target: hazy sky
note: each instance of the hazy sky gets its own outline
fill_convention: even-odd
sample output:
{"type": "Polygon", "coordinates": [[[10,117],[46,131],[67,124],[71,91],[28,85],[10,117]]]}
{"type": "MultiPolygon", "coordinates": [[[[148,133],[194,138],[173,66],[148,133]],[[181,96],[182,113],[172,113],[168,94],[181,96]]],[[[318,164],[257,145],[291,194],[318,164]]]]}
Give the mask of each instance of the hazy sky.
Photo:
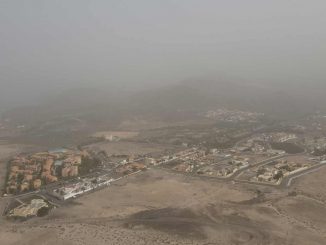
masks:
{"type": "Polygon", "coordinates": [[[326,0],[171,0],[7,0],[0,0],[0,104],[20,103],[47,94],[48,91],[81,86],[96,86],[107,84],[136,87],[141,84],[163,84],[169,82],[174,82],[195,76],[213,76],[217,74],[224,74],[259,81],[309,81],[326,82],[326,27],[326,0]]]}

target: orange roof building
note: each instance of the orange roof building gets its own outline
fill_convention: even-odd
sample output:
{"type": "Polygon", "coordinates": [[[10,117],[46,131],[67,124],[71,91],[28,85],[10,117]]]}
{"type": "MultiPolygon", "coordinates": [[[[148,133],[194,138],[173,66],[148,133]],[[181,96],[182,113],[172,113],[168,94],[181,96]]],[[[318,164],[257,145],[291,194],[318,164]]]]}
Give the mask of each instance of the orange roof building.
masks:
{"type": "Polygon", "coordinates": [[[48,158],[43,165],[43,171],[50,171],[52,166],[54,162],[55,161],[51,158],[48,158]]]}
{"type": "Polygon", "coordinates": [[[24,180],[27,181],[27,182],[32,180],[33,179],[33,175],[29,174],[28,174],[24,176],[24,180]]]}
{"type": "Polygon", "coordinates": [[[64,167],[62,170],[62,177],[70,177],[77,176],[78,174],[78,166],[71,166],[67,167],[64,167]]]}
{"type": "Polygon", "coordinates": [[[27,182],[25,182],[21,184],[20,189],[21,192],[26,191],[28,191],[30,187],[30,184],[27,182]]]}
{"type": "Polygon", "coordinates": [[[41,185],[42,185],[42,181],[40,179],[36,179],[33,181],[33,185],[34,189],[40,189],[41,185]]]}
{"type": "Polygon", "coordinates": [[[48,175],[46,176],[46,180],[49,184],[50,183],[58,181],[58,178],[56,176],[48,175]]]}

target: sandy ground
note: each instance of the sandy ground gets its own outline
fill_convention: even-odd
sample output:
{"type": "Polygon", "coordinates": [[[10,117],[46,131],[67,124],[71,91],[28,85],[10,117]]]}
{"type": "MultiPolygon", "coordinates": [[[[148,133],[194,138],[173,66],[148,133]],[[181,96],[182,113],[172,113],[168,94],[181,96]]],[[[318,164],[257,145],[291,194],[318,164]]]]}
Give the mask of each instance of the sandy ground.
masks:
{"type": "Polygon", "coordinates": [[[129,120],[123,121],[118,127],[119,130],[136,131],[146,130],[145,131],[152,129],[157,129],[167,127],[187,126],[188,125],[201,125],[199,124],[205,125],[209,125],[215,122],[214,120],[206,119],[207,118],[198,119],[198,118],[194,120],[182,120],[175,122],[160,121],[154,120],[145,120],[141,119],[129,120]]]}
{"type": "Polygon", "coordinates": [[[140,154],[157,153],[164,151],[166,149],[173,149],[173,147],[169,146],[154,144],[149,143],[127,142],[122,141],[118,142],[103,142],[90,145],[88,148],[102,150],[106,151],[108,155],[116,154],[119,155],[130,155],[134,154],[136,155],[140,154]]]}
{"type": "Polygon", "coordinates": [[[99,131],[101,132],[97,132],[92,135],[94,137],[103,137],[107,138],[112,136],[113,137],[119,137],[121,139],[130,139],[136,137],[139,133],[140,132],[132,131],[99,131]]]}
{"type": "Polygon", "coordinates": [[[0,159],[8,158],[10,156],[14,154],[20,150],[21,148],[21,146],[19,145],[0,145],[0,159]]]}
{"type": "Polygon", "coordinates": [[[326,202],[326,190],[325,186],[326,182],[325,175],[326,177],[326,167],[321,168],[317,171],[309,174],[294,180],[292,183],[293,185],[293,189],[303,193],[308,196],[319,199],[323,202],[326,202]]]}
{"type": "MultiPolygon", "coordinates": [[[[321,202],[313,198],[302,195],[295,196],[287,194],[300,186],[295,186],[290,190],[285,191],[264,187],[259,189],[252,185],[244,186],[215,181],[189,178],[181,175],[167,173],[160,170],[149,170],[138,175],[118,182],[110,187],[77,199],[61,208],[53,210],[48,217],[32,219],[23,223],[13,223],[2,219],[0,225],[1,245],[52,245],[56,244],[71,245],[93,244],[91,245],[118,244],[216,244],[220,245],[263,244],[297,244],[301,245],[314,244],[326,244],[325,229],[326,206],[321,202]]],[[[326,181],[322,178],[320,182],[326,181]]]]}

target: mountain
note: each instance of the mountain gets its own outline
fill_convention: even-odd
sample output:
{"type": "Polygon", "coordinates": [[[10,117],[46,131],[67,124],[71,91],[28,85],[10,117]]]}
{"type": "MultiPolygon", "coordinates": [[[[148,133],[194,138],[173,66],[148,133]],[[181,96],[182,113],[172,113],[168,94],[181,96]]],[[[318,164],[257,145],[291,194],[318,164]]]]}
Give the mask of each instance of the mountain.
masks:
{"type": "Polygon", "coordinates": [[[237,109],[261,112],[277,117],[286,118],[293,118],[304,115],[318,109],[322,109],[326,101],[322,94],[312,97],[306,95],[313,92],[300,89],[287,88],[280,86],[270,86],[243,82],[208,80],[191,80],[172,86],[157,90],[146,91],[134,96],[131,100],[131,104],[137,108],[141,108],[142,112],[152,113],[156,111],[165,112],[170,112],[184,110],[189,110],[196,111],[212,109],[220,107],[226,107],[232,109],[237,109]]]}
{"type": "Polygon", "coordinates": [[[53,120],[57,118],[68,116],[74,116],[89,122],[117,122],[131,117],[140,116],[151,116],[171,119],[186,115],[222,107],[260,112],[279,118],[296,118],[313,112],[316,110],[325,110],[326,106],[326,99],[320,86],[310,86],[302,84],[294,86],[285,86],[281,84],[252,83],[248,82],[223,79],[194,79],[163,87],[144,90],[138,92],[128,93],[114,90],[110,91],[95,89],[80,89],[70,90],[55,96],[53,96],[37,106],[21,107],[16,108],[3,113],[3,118],[9,118],[14,122],[18,124],[30,124],[53,120]]]}

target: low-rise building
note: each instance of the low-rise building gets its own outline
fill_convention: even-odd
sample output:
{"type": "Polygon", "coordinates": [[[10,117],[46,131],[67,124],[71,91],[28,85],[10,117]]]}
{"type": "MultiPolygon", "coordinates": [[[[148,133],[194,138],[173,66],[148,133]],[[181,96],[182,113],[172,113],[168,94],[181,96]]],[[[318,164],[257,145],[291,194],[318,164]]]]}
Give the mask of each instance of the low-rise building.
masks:
{"type": "Polygon", "coordinates": [[[63,168],[62,167],[62,171],[61,173],[62,177],[73,177],[78,175],[78,166],[67,166],[63,168]]]}
{"type": "Polygon", "coordinates": [[[23,182],[20,186],[20,190],[21,192],[28,191],[30,188],[30,184],[27,182],[23,182]]]}
{"type": "Polygon", "coordinates": [[[36,179],[33,181],[33,185],[34,189],[40,189],[40,188],[42,184],[42,183],[41,179],[36,179]]]}
{"type": "Polygon", "coordinates": [[[37,216],[38,212],[41,208],[47,208],[50,206],[42,199],[33,199],[30,204],[17,207],[10,211],[8,215],[9,217],[26,218],[34,216],[37,216]]]}

